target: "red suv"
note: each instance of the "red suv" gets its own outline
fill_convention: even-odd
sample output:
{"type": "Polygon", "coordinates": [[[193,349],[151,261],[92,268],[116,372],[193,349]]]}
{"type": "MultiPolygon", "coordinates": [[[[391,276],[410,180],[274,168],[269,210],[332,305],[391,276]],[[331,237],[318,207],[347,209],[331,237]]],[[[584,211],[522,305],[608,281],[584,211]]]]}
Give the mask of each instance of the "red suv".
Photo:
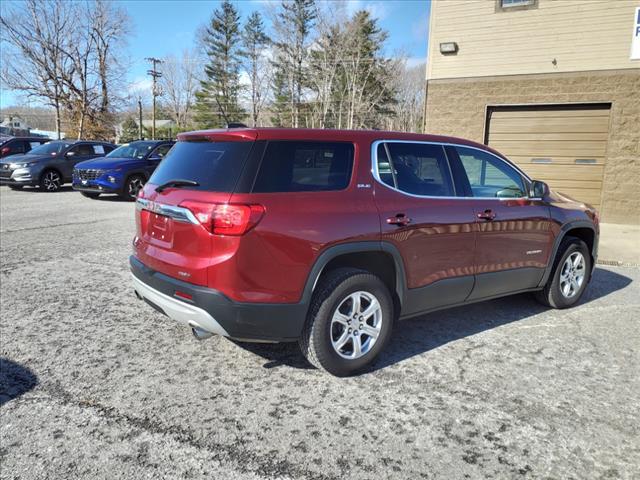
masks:
{"type": "Polygon", "coordinates": [[[240,128],[184,133],[139,194],[136,205],[137,232],[130,261],[136,295],[162,313],[192,328],[198,339],[217,334],[245,341],[298,341],[305,356],[313,364],[341,377],[361,370],[378,355],[390,338],[393,322],[435,310],[532,290],[545,305],[565,309],[578,301],[589,282],[597,254],[598,216],[593,208],[551,191],[541,182],[533,180],[497,152],[481,144],[450,137],[375,131],[240,128]]]}

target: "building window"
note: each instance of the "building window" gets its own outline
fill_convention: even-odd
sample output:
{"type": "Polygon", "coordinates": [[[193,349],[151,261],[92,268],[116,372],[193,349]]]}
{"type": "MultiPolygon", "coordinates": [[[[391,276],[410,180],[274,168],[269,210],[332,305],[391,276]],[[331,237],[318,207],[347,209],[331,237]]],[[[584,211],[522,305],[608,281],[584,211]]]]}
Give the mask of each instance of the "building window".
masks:
{"type": "Polygon", "coordinates": [[[538,0],[496,0],[496,12],[514,11],[521,10],[537,8],[538,4],[538,0]]]}

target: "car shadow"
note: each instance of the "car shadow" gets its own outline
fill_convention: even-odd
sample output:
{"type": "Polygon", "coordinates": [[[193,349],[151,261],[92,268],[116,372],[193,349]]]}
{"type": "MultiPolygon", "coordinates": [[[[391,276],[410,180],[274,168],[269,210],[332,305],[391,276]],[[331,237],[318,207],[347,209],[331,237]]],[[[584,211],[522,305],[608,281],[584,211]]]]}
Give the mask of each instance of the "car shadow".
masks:
{"type": "Polygon", "coordinates": [[[103,201],[107,202],[128,203],[133,203],[133,201],[128,199],[123,198],[118,195],[114,194],[101,194],[100,196],[96,198],[91,200],[103,201]]]}
{"type": "Polygon", "coordinates": [[[30,369],[8,359],[0,357],[0,406],[16,398],[33,389],[38,383],[38,378],[30,369]]]}
{"type": "MultiPolygon", "coordinates": [[[[536,301],[531,294],[526,293],[508,297],[442,310],[406,320],[396,322],[392,337],[388,345],[376,360],[364,373],[375,371],[395,364],[414,356],[422,354],[451,342],[530,317],[544,312],[548,309],[536,301]]],[[[312,368],[300,353],[297,343],[279,344],[257,344],[234,342],[239,346],[267,360],[263,367],[272,368],[283,365],[295,368],[305,369],[312,368]]],[[[591,282],[579,304],[583,305],[606,296],[627,286],[632,282],[630,278],[612,271],[596,268],[591,282]]]]}
{"type": "Polygon", "coordinates": [[[27,186],[15,191],[18,192],[24,192],[44,194],[52,195],[73,192],[75,192],[71,186],[72,185],[63,185],[58,190],[53,192],[49,191],[42,190],[38,187],[27,186]]]}

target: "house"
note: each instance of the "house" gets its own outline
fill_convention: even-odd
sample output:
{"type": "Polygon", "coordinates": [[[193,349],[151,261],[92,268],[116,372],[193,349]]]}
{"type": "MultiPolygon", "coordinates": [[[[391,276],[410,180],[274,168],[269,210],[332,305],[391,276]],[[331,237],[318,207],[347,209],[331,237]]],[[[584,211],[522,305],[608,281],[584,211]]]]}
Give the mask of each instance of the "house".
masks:
{"type": "Polygon", "coordinates": [[[640,0],[561,0],[449,0],[432,2],[430,18],[425,128],[428,132],[466,137],[492,146],[506,155],[532,177],[545,181],[553,188],[597,207],[604,222],[640,224],[640,28],[640,0]]]}
{"type": "Polygon", "coordinates": [[[26,122],[16,115],[8,115],[0,124],[0,130],[3,134],[17,136],[25,136],[29,135],[30,127],[26,122]]]}

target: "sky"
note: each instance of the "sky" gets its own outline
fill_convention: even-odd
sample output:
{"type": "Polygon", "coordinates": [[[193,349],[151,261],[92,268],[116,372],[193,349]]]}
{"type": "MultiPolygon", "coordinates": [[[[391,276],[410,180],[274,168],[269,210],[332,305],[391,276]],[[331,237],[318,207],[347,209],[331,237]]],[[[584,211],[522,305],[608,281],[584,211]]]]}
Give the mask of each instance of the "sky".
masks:
{"type": "MultiPolygon", "coordinates": [[[[195,46],[195,38],[198,28],[209,20],[214,9],[219,6],[220,1],[203,0],[115,0],[119,5],[127,10],[132,22],[131,33],[126,51],[131,66],[126,74],[129,93],[150,90],[150,80],[146,73],[150,66],[144,59],[148,57],[161,57],[171,54],[178,54],[184,50],[195,46]]],[[[428,30],[429,0],[344,0],[349,13],[362,9],[366,9],[379,19],[380,26],[389,33],[386,54],[391,56],[402,53],[408,57],[410,66],[418,64],[426,61],[428,30]]],[[[244,20],[254,9],[266,14],[280,0],[235,0],[235,4],[244,20]]],[[[2,88],[0,92],[0,107],[25,104],[16,93],[2,88]]]]}

